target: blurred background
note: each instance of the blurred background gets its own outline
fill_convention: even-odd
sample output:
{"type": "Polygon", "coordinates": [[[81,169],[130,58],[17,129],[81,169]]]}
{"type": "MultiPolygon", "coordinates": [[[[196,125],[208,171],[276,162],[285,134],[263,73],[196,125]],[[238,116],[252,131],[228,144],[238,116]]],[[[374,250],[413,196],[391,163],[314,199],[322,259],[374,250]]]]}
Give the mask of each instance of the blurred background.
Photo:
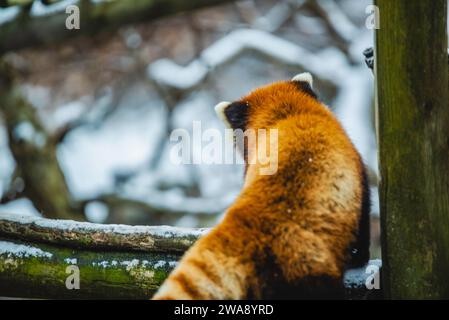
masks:
{"type": "Polygon", "coordinates": [[[182,6],[171,0],[61,1],[1,0],[0,5],[0,51],[4,65],[0,72],[0,212],[34,215],[52,218],[85,220],[93,222],[156,225],[164,224],[188,227],[212,227],[239,193],[243,179],[243,167],[239,165],[178,165],[170,162],[170,132],[180,127],[192,132],[192,121],[201,121],[202,129],[225,127],[214,114],[213,105],[223,100],[233,101],[257,87],[278,80],[288,79],[300,72],[307,71],[313,74],[315,87],[322,101],[334,111],[345,127],[369,168],[372,199],[372,257],[380,257],[379,242],[376,147],[373,114],[373,75],[364,63],[363,50],[373,45],[373,31],[366,27],[368,0],[298,0],[186,1],[182,6]],[[66,7],[73,4],[81,6],[81,30],[65,30],[66,7]]]}

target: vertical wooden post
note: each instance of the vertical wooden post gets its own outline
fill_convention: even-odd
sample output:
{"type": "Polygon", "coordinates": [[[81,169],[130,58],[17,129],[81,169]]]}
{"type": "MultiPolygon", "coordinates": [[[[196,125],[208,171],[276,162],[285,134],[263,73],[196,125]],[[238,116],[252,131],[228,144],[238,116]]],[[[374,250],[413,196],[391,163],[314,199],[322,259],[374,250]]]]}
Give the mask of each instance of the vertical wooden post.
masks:
{"type": "Polygon", "coordinates": [[[409,298],[413,299],[430,298],[449,298],[449,127],[447,33],[446,28],[447,0],[418,1],[402,0],[376,0],[380,15],[380,29],[376,31],[376,72],[379,157],[381,178],[380,191],[382,233],[383,289],[387,298],[409,298]]]}

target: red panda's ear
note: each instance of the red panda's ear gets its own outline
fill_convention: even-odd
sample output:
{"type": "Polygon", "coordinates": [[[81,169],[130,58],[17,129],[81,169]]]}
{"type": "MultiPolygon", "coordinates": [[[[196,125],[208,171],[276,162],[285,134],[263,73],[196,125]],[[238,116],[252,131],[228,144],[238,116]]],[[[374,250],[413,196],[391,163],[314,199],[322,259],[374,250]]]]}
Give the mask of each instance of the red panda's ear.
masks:
{"type": "Polygon", "coordinates": [[[227,102],[221,102],[215,106],[215,111],[220,119],[224,122],[227,127],[234,129],[239,129],[244,130],[246,129],[248,110],[248,105],[246,102],[238,101],[233,103],[227,102]]]}
{"type": "Polygon", "coordinates": [[[292,82],[302,91],[312,97],[316,99],[318,98],[316,93],[313,90],[313,79],[311,74],[307,72],[305,72],[299,74],[292,78],[292,82]]]}

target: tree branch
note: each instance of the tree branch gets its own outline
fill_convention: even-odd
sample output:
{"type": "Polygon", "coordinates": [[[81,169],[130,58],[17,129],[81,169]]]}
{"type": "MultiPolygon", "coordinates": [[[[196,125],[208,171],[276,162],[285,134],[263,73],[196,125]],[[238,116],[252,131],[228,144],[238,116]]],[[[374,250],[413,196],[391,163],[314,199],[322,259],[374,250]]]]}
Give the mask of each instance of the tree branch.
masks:
{"type": "MultiPolygon", "coordinates": [[[[41,218],[2,214],[0,218],[0,295],[12,297],[56,298],[113,298],[148,299],[152,295],[174,267],[184,251],[195,242],[198,237],[205,233],[206,229],[186,229],[162,226],[154,227],[115,225],[102,225],[70,221],[52,220],[41,218]],[[65,285],[67,277],[72,273],[66,271],[68,266],[76,266],[80,270],[80,290],[68,290],[65,285]]],[[[345,275],[346,299],[372,299],[381,298],[382,290],[367,290],[365,284],[370,274],[365,272],[366,268],[348,270],[345,275]]],[[[380,269],[380,260],[369,262],[374,268],[380,269]]]]}
{"type": "Polygon", "coordinates": [[[0,60],[0,95],[1,113],[4,118],[8,133],[9,146],[25,185],[23,194],[31,200],[38,210],[48,217],[53,218],[83,219],[83,215],[77,208],[71,197],[63,174],[60,168],[56,155],[56,146],[51,140],[36,114],[34,109],[22,96],[16,82],[16,70],[4,61],[0,60]]]}
{"type": "MultiPolygon", "coordinates": [[[[90,35],[95,32],[114,30],[125,24],[141,22],[180,12],[232,1],[230,0],[192,0],[188,1],[168,0],[136,0],[132,1],[117,0],[113,1],[105,1],[95,4],[91,3],[90,1],[80,2],[80,30],[70,30],[65,27],[65,21],[68,16],[64,10],[47,15],[39,16],[20,15],[13,20],[0,25],[0,54],[11,51],[33,46],[43,45],[60,41],[75,36],[86,34],[90,35]]],[[[55,6],[60,5],[56,2],[55,6]]]]}
{"type": "Polygon", "coordinates": [[[157,289],[179,259],[180,255],[172,254],[110,251],[72,250],[62,247],[0,238],[0,295],[11,297],[29,297],[33,298],[78,299],[94,298],[111,299],[148,299],[157,289]],[[65,283],[70,274],[70,270],[66,274],[68,266],[75,266],[79,269],[80,281],[80,290],[68,290],[65,283]]]}
{"type": "Polygon", "coordinates": [[[135,227],[124,225],[116,225],[96,224],[84,222],[77,222],[70,220],[51,220],[42,218],[22,216],[15,214],[0,214],[0,235],[14,238],[19,235],[21,240],[44,242],[50,244],[69,246],[74,248],[93,249],[132,250],[140,251],[183,252],[189,248],[200,236],[207,232],[208,229],[189,229],[165,226],[143,226],[135,227]]]}

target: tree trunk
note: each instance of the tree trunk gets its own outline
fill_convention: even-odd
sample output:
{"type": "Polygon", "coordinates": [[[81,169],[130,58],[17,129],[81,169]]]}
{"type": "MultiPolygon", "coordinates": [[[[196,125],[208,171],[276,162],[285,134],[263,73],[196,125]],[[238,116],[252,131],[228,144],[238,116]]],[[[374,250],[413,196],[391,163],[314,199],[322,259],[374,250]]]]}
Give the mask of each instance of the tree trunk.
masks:
{"type": "Polygon", "coordinates": [[[446,27],[447,13],[447,0],[424,1],[388,0],[376,0],[380,13],[380,28],[376,33],[376,54],[377,108],[380,176],[380,206],[382,229],[383,284],[385,297],[396,299],[449,298],[449,125],[447,40],[446,27]]]}
{"type": "Polygon", "coordinates": [[[41,213],[50,218],[61,218],[83,220],[84,216],[82,210],[71,198],[63,173],[60,168],[56,155],[56,144],[46,132],[33,107],[21,96],[14,69],[0,58],[0,114],[3,118],[7,127],[9,147],[15,160],[18,174],[23,180],[25,187],[23,194],[27,196],[41,213]]]}

